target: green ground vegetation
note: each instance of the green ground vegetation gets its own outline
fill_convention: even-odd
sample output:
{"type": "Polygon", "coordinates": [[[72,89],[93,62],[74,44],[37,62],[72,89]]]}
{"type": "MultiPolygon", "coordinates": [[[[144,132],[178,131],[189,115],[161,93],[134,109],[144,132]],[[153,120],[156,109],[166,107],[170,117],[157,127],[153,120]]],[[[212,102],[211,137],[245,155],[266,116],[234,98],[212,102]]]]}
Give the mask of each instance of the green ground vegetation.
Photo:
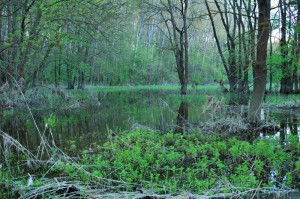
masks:
{"type": "MultiPolygon", "coordinates": [[[[96,92],[111,92],[130,91],[140,91],[144,90],[155,91],[174,90],[179,90],[180,86],[178,85],[140,85],[138,86],[92,86],[90,90],[96,92]]],[[[196,87],[189,86],[189,90],[192,91],[216,91],[220,88],[216,85],[212,85],[200,85],[196,87]]]]}
{"type": "MultiPolygon", "coordinates": [[[[78,161],[74,161],[63,159],[57,160],[54,164],[40,167],[35,171],[36,177],[33,186],[27,189],[37,189],[42,186],[47,186],[45,179],[54,178],[73,182],[78,181],[86,185],[81,194],[88,194],[87,190],[92,183],[106,179],[110,179],[109,183],[98,187],[113,186],[119,182],[128,183],[125,189],[116,187],[113,191],[135,191],[136,187],[142,185],[145,190],[152,190],[158,194],[180,194],[187,191],[198,194],[228,194],[238,192],[246,192],[255,188],[270,190],[289,188],[299,188],[300,176],[300,143],[298,137],[291,134],[283,144],[278,138],[263,138],[251,142],[240,140],[234,137],[223,136],[218,134],[208,136],[200,132],[178,134],[170,132],[163,134],[153,131],[138,130],[130,132],[119,133],[104,144],[100,145],[94,142],[89,149],[83,150],[78,161]],[[274,177],[269,176],[273,171],[274,177]]],[[[0,173],[0,182],[7,187],[19,187],[18,191],[22,191],[27,184],[27,180],[18,176],[26,176],[28,170],[22,169],[22,164],[12,167],[16,162],[8,158],[2,166],[0,173]]]]}

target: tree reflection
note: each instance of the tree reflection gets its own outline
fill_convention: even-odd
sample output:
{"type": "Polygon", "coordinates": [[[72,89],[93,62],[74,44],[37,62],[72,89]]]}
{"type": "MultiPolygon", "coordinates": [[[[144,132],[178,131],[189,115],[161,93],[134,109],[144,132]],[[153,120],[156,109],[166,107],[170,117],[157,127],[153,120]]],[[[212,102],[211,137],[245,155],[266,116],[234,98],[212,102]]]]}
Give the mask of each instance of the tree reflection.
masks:
{"type": "Polygon", "coordinates": [[[187,130],[188,126],[188,118],[189,104],[186,102],[181,102],[180,106],[178,110],[177,121],[177,127],[175,128],[175,132],[178,133],[182,133],[187,130]]]}

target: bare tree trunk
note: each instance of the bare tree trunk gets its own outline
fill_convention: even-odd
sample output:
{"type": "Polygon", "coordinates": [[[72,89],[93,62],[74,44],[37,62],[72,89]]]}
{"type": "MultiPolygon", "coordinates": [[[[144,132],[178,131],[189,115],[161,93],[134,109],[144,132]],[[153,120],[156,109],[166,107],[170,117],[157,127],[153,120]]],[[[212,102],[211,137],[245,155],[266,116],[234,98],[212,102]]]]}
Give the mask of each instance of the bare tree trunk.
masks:
{"type": "Polygon", "coordinates": [[[62,51],[62,47],[63,46],[59,45],[59,57],[58,72],[58,86],[60,86],[61,74],[61,68],[62,62],[61,64],[62,58],[61,59],[62,51]]]}
{"type": "Polygon", "coordinates": [[[189,51],[188,34],[187,18],[188,0],[181,0],[182,7],[183,11],[183,22],[184,40],[184,51],[185,55],[184,59],[185,63],[185,74],[184,83],[184,87],[181,91],[182,94],[186,94],[187,92],[187,86],[189,82],[189,51]]]}
{"type": "MultiPolygon", "coordinates": [[[[272,93],[273,81],[273,69],[272,62],[269,67],[269,92],[272,93]]],[[[272,25],[270,22],[270,30],[269,37],[270,43],[269,41],[270,49],[269,55],[272,56],[273,52],[272,36],[272,25]]]]}
{"type": "MultiPolygon", "coordinates": [[[[3,64],[4,62],[4,58],[3,54],[4,46],[4,38],[2,33],[3,21],[5,20],[0,20],[0,85],[1,87],[5,80],[5,75],[4,66],[3,68],[4,64],[3,64]]],[[[3,6],[0,6],[0,16],[2,16],[2,14],[3,6]]]]}
{"type": "MultiPolygon", "coordinates": [[[[227,0],[225,1],[224,6],[224,11],[222,11],[218,1],[216,0],[214,0],[216,6],[220,15],[223,26],[226,32],[227,40],[227,46],[229,54],[228,58],[229,74],[228,79],[230,86],[230,91],[232,92],[236,92],[237,90],[238,85],[237,78],[236,56],[236,51],[235,53],[236,48],[235,39],[236,20],[234,20],[234,24],[233,29],[231,34],[230,31],[230,25],[227,14],[228,9],[227,6],[227,0]]],[[[235,2],[233,6],[234,11],[235,9],[235,2]]]]}
{"type": "Polygon", "coordinates": [[[230,75],[229,68],[223,52],[221,47],[220,42],[218,37],[216,28],[215,24],[210,8],[207,0],[205,0],[205,4],[208,12],[208,15],[210,19],[213,30],[214,37],[216,42],[218,51],[222,61],[222,63],[226,72],[227,77],[231,76],[230,75]]]}
{"type": "Polygon", "coordinates": [[[36,13],[31,31],[29,33],[28,43],[26,45],[25,50],[21,50],[20,53],[20,62],[18,68],[18,72],[20,77],[24,78],[25,74],[26,66],[28,59],[29,53],[30,55],[30,50],[32,50],[33,41],[37,39],[38,31],[38,27],[40,23],[42,16],[42,9],[40,7],[36,12],[36,13]]]}
{"type": "Polygon", "coordinates": [[[284,93],[286,94],[290,92],[289,88],[288,87],[288,78],[289,74],[288,68],[288,64],[286,60],[286,58],[288,54],[286,38],[286,31],[287,33],[286,26],[286,19],[287,11],[286,4],[285,0],[279,0],[279,5],[281,13],[281,33],[280,46],[281,54],[283,61],[282,66],[281,64],[282,74],[282,78],[280,82],[280,93],[284,93]]]}
{"type": "Polygon", "coordinates": [[[74,89],[74,80],[71,74],[71,69],[68,63],[66,67],[67,78],[68,86],[67,84],[67,89],[74,89]]]}
{"type": "MultiPolygon", "coordinates": [[[[84,73],[82,69],[78,69],[80,70],[77,72],[79,72],[78,77],[79,75],[78,80],[78,84],[77,89],[84,89],[84,73]]],[[[83,62],[83,63],[87,64],[88,62],[88,55],[89,49],[87,46],[84,53],[83,62]]]]}
{"type": "MultiPolygon", "coordinates": [[[[11,37],[9,35],[13,34],[12,33],[12,28],[11,11],[11,6],[9,1],[7,4],[7,17],[7,41],[8,43],[12,43],[11,37]]],[[[11,65],[12,55],[12,50],[10,46],[7,51],[6,62],[7,65],[6,70],[5,81],[8,81],[10,85],[11,82],[9,76],[12,75],[11,65]]]]}
{"type": "MultiPolygon", "coordinates": [[[[254,62],[256,58],[256,45],[255,47],[256,42],[255,38],[256,30],[256,9],[257,3],[256,5],[256,0],[248,0],[246,5],[246,3],[245,0],[243,0],[243,4],[247,15],[249,32],[249,41],[250,57],[251,61],[247,63],[247,70],[254,62]],[[253,7],[251,6],[253,2],[253,7]]],[[[248,70],[247,71],[248,73],[248,70]]]]}
{"type": "Polygon", "coordinates": [[[173,7],[173,6],[170,0],[168,0],[168,5],[165,5],[161,0],[161,2],[167,10],[170,15],[170,19],[172,26],[172,33],[171,31],[168,24],[168,20],[167,20],[163,17],[165,19],[165,23],[168,30],[169,35],[169,39],[172,46],[176,61],[177,71],[179,79],[181,86],[180,93],[184,95],[187,94],[188,79],[189,75],[188,64],[189,64],[188,59],[188,33],[187,18],[188,0],[181,0],[181,6],[180,11],[182,19],[183,25],[182,29],[178,27],[175,19],[174,12],[177,8],[173,7]],[[178,35],[179,33],[179,38],[177,37],[178,35]]]}
{"type": "Polygon", "coordinates": [[[270,0],[258,0],[259,15],[258,20],[257,53],[257,59],[254,65],[253,70],[253,78],[254,86],[252,98],[250,105],[248,118],[250,122],[254,122],[256,124],[260,122],[260,118],[259,116],[261,105],[262,105],[266,87],[267,71],[266,65],[267,53],[267,49],[270,27],[270,0]]]}
{"type": "Polygon", "coordinates": [[[248,93],[250,92],[249,87],[249,72],[250,58],[249,52],[250,46],[250,42],[248,42],[248,46],[245,41],[250,41],[246,39],[246,30],[245,25],[243,21],[242,12],[242,8],[243,2],[244,1],[240,0],[240,5],[238,6],[239,18],[239,23],[241,27],[241,37],[240,42],[242,46],[243,53],[241,53],[243,62],[242,68],[243,72],[243,92],[248,93]]]}
{"type": "MultiPolygon", "coordinates": [[[[299,82],[298,67],[300,63],[300,57],[299,59],[300,49],[300,32],[299,30],[295,32],[296,36],[296,40],[295,38],[296,43],[295,57],[294,71],[295,81],[294,79],[295,89],[296,93],[299,93],[299,82]]],[[[298,12],[297,13],[297,27],[300,27],[300,0],[298,0],[297,3],[298,12]]]]}
{"type": "Polygon", "coordinates": [[[58,86],[57,75],[57,71],[58,69],[56,57],[55,56],[54,70],[54,78],[55,88],[59,87],[58,86]]]}
{"type": "MultiPolygon", "coordinates": [[[[239,42],[238,43],[238,65],[237,63],[238,69],[238,91],[240,92],[244,92],[245,88],[245,84],[243,76],[244,63],[242,62],[244,61],[242,57],[243,56],[243,52],[245,54],[243,51],[242,44],[243,40],[242,42],[242,21],[241,10],[240,6],[237,5],[237,2],[233,2],[235,3],[238,10],[238,16],[239,17],[235,17],[237,22],[238,30],[238,38],[239,42]]],[[[240,0],[240,4],[241,2],[241,0],[240,0]]],[[[236,14],[234,15],[236,16],[236,14]]],[[[244,37],[243,39],[245,39],[244,37]]]]}

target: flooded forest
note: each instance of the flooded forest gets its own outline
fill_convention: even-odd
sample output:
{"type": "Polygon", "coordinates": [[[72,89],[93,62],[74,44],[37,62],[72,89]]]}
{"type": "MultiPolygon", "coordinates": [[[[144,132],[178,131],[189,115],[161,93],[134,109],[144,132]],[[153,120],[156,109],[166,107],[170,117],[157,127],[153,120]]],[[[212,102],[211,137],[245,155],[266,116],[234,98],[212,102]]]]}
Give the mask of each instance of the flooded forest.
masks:
{"type": "Polygon", "coordinates": [[[180,198],[184,199],[237,198],[261,199],[282,198],[300,199],[300,0],[0,0],[0,198],[101,198],[158,199],[180,198]]]}

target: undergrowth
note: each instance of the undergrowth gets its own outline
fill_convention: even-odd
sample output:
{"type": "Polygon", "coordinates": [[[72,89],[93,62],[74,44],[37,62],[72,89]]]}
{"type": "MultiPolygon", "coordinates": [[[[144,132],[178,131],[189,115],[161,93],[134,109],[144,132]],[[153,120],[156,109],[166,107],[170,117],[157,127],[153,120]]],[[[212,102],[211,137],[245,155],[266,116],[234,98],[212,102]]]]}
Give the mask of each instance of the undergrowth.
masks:
{"type": "Polygon", "coordinates": [[[300,145],[298,136],[290,135],[284,143],[275,138],[266,138],[250,142],[238,140],[234,137],[228,137],[217,134],[213,135],[206,135],[200,132],[187,134],[168,133],[162,134],[154,131],[136,130],[136,131],[110,135],[109,141],[102,145],[93,144],[92,148],[82,151],[79,157],[73,158],[68,157],[57,148],[52,146],[48,153],[52,156],[43,161],[31,160],[35,166],[28,167],[29,155],[19,155],[17,162],[15,153],[2,147],[2,151],[5,156],[2,162],[0,173],[0,186],[7,188],[10,195],[15,194],[28,198],[40,195],[51,197],[60,194],[68,189],[61,188],[74,186],[76,190],[80,190],[80,195],[87,197],[96,197],[95,193],[102,196],[108,193],[134,193],[138,194],[167,196],[188,193],[206,196],[216,196],[232,194],[236,195],[253,194],[259,191],[269,191],[299,189],[300,175],[300,145]],[[33,183],[29,185],[29,173],[35,176],[33,183]]]}

